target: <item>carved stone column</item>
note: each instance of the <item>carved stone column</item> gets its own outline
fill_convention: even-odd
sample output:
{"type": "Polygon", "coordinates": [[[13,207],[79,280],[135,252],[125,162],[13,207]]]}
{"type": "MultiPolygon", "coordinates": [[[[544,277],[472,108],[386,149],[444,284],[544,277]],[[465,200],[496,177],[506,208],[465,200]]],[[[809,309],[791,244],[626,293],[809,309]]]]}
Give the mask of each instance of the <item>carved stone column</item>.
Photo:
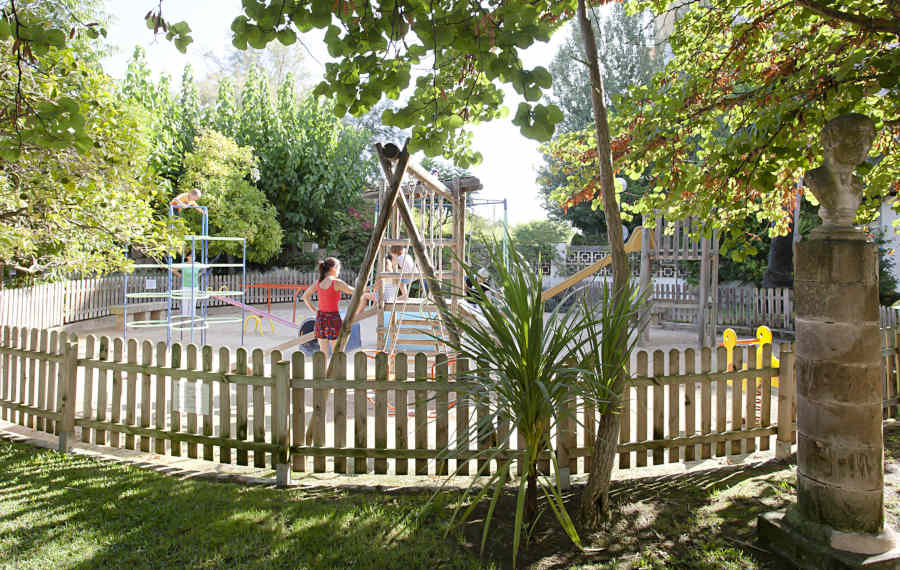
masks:
{"type": "Polygon", "coordinates": [[[797,246],[795,256],[798,503],[783,513],[770,513],[759,518],[759,531],[764,541],[799,566],[812,568],[851,567],[896,567],[897,555],[895,534],[884,526],[881,349],[878,303],[878,265],[876,245],[867,241],[865,234],[852,226],[863,186],[853,171],[865,159],[875,134],[873,122],[863,115],[844,115],[827,123],[821,135],[825,158],[823,166],[807,173],[804,179],[819,201],[823,225],[797,246]]]}
{"type": "Polygon", "coordinates": [[[883,530],[883,462],[881,356],[878,302],[878,265],[875,245],[865,241],[865,234],[844,232],[836,236],[826,231],[797,244],[795,287],[796,307],[796,358],[798,443],[798,509],[805,520],[827,525],[836,530],[877,534],[883,530]]]}

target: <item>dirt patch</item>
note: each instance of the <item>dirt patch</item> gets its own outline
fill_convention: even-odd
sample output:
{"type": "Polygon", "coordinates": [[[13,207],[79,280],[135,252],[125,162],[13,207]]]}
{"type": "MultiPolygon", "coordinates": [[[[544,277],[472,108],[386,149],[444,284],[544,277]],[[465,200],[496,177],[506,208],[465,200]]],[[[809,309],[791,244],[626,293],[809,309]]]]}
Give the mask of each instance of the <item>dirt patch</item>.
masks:
{"type": "MultiPolygon", "coordinates": [[[[591,532],[578,529],[586,551],[579,551],[564,534],[549,508],[545,509],[519,554],[519,566],[538,569],[579,567],[590,568],[736,568],[779,569],[789,567],[756,541],[756,519],[759,514],[784,507],[796,500],[796,466],[770,461],[748,466],[732,466],[688,473],[617,481],[612,484],[611,498],[612,510],[602,527],[591,532]]],[[[515,509],[514,490],[503,495],[489,534],[484,558],[504,567],[512,567],[512,514],[515,509]]],[[[887,522],[895,528],[900,517],[900,425],[885,428],[885,506],[887,522]]],[[[480,507],[461,531],[466,546],[478,551],[485,509],[480,507]]],[[[566,497],[569,513],[576,515],[584,486],[576,485],[566,497]]]]}

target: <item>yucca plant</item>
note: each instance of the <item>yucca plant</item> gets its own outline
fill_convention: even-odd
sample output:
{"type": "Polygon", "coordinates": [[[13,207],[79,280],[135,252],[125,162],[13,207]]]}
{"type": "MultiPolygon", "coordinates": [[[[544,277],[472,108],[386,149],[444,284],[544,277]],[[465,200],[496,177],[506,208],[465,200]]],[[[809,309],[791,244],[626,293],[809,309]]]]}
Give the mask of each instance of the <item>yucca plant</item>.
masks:
{"type": "Polygon", "coordinates": [[[578,358],[583,379],[578,385],[578,393],[587,400],[598,403],[597,410],[601,415],[605,413],[617,413],[616,404],[620,396],[614,389],[615,381],[625,371],[640,337],[641,332],[648,323],[640,321],[640,309],[648,298],[649,289],[642,292],[631,283],[620,295],[614,295],[609,281],[601,285],[600,297],[604,302],[593,304],[583,295],[578,304],[584,314],[592,314],[594,318],[585,320],[585,342],[580,345],[578,358]]]}
{"type": "MultiPolygon", "coordinates": [[[[565,311],[558,308],[545,317],[540,277],[515,250],[509,251],[508,266],[497,243],[488,247],[498,293],[479,300],[476,317],[448,312],[443,317],[455,324],[461,339],[456,343],[441,338],[457,356],[471,360],[473,368],[459,374],[459,380],[468,382],[471,388],[465,397],[471,400],[470,409],[488,405],[489,416],[479,422],[471,436],[483,441],[491,437],[497,422],[511,422],[523,442],[514,522],[513,559],[514,565],[525,525],[532,525],[538,516],[537,504],[539,488],[543,490],[548,505],[572,541],[580,547],[580,541],[574,525],[566,510],[558,482],[539,470],[539,459],[548,454],[555,464],[555,455],[550,435],[569,408],[564,405],[578,389],[578,378],[583,371],[576,356],[583,352],[594,316],[592,311],[584,312],[577,304],[565,311]]],[[[481,459],[496,460],[498,468],[483,487],[470,486],[463,500],[471,499],[467,507],[458,509],[453,517],[463,522],[480,501],[492,491],[481,544],[483,549],[494,511],[503,487],[511,478],[511,469],[517,459],[501,452],[507,441],[494,441],[493,450],[481,459]]],[[[463,264],[473,284],[476,268],[463,264]]],[[[479,475],[484,475],[491,461],[486,461],[479,475]]]]}

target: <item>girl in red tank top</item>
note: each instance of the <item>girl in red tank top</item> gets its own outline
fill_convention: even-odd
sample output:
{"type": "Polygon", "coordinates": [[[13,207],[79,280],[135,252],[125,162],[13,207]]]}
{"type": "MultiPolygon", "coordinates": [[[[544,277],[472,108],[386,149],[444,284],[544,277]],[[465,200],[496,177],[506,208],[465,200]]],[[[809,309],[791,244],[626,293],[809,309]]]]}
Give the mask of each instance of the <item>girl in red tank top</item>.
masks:
{"type": "MultiPolygon", "coordinates": [[[[340,261],[333,257],[329,257],[319,262],[319,278],[314,288],[308,287],[303,296],[303,300],[310,311],[316,314],[315,327],[315,336],[319,343],[320,349],[329,359],[334,350],[334,346],[342,325],[342,321],[339,311],[338,304],[342,293],[352,295],[355,289],[338,277],[341,266],[340,261]],[[318,293],[318,309],[314,308],[311,302],[312,293],[318,293]]],[[[365,292],[362,299],[367,300],[372,298],[371,294],[365,292]]]]}

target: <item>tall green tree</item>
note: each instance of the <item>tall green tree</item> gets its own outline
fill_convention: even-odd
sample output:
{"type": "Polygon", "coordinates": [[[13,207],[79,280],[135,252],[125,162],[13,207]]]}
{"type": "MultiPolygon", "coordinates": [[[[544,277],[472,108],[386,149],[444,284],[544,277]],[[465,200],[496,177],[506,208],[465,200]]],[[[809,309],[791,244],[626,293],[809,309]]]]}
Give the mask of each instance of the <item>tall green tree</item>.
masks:
{"type": "Polygon", "coordinates": [[[333,242],[347,220],[331,214],[336,211],[346,213],[347,208],[354,204],[374,169],[373,161],[360,158],[370,139],[367,131],[343,124],[333,113],[333,106],[328,100],[310,95],[298,96],[293,79],[286,78],[275,89],[267,72],[261,67],[251,65],[239,88],[227,77],[219,83],[216,101],[211,105],[204,105],[190,67],[185,67],[179,92],[171,92],[169,76],[162,75],[158,82],[154,82],[142,50],[137,49],[129,65],[122,89],[129,99],[146,107],[154,118],[154,152],[156,168],[177,186],[185,173],[184,157],[194,150],[194,142],[201,129],[214,129],[245,147],[250,147],[257,158],[258,178],[257,186],[276,209],[287,247],[294,250],[305,238],[325,243],[333,242]]]}
{"type": "Polygon", "coordinates": [[[151,148],[145,113],[125,102],[109,87],[112,80],[99,69],[99,60],[106,49],[101,40],[105,16],[99,2],[43,1],[0,2],[0,164],[0,262],[34,278],[55,278],[77,273],[96,274],[128,268],[127,245],[158,257],[175,248],[181,226],[170,227],[152,208],[161,187],[149,162],[151,148]]]}
{"type": "MultiPolygon", "coordinates": [[[[253,184],[258,178],[257,160],[250,148],[238,146],[234,141],[215,131],[201,130],[193,145],[195,149],[184,157],[185,172],[180,182],[181,188],[199,188],[203,194],[202,203],[208,207],[210,234],[244,236],[247,241],[247,260],[253,262],[265,262],[277,255],[281,250],[282,230],[278,223],[276,210],[268,201],[264,193],[253,184]]],[[[235,242],[213,242],[209,245],[212,254],[223,251],[232,255],[241,255],[242,244],[235,242]]],[[[192,210],[185,210],[181,216],[190,219],[195,233],[200,233],[197,217],[192,210]]]]}
{"type": "Polygon", "coordinates": [[[152,165],[174,188],[184,173],[184,156],[193,149],[193,144],[203,121],[203,116],[193,83],[193,74],[189,65],[185,68],[182,78],[182,94],[178,97],[172,92],[171,79],[167,74],[162,74],[158,81],[154,81],[144,49],[137,45],[128,65],[125,78],[121,85],[121,91],[126,100],[144,108],[151,120],[152,154],[152,165]]]}
{"type": "MultiPolygon", "coordinates": [[[[441,4],[402,1],[370,2],[339,1],[332,3],[298,0],[287,4],[282,0],[244,1],[242,13],[232,24],[234,46],[261,48],[276,39],[286,46],[296,41],[297,32],[324,27],[330,54],[340,60],[327,65],[325,77],[314,92],[335,97],[335,115],[364,113],[385,96],[396,99],[413,81],[412,67],[426,61],[432,66],[415,79],[412,92],[399,109],[383,113],[384,123],[412,130],[410,151],[421,149],[431,156],[442,154],[464,168],[482,159],[471,147],[472,135],[463,125],[498,118],[506,113],[499,83],[509,83],[524,99],[516,108],[513,121],[527,137],[548,141],[563,115],[557,106],[537,103],[553,80],[545,67],[525,69],[518,51],[549,38],[551,33],[575,15],[583,34],[588,64],[605,215],[608,220],[615,296],[626,295],[629,275],[611,162],[610,140],[603,85],[596,54],[596,39],[588,18],[586,0],[491,3],[484,2],[441,4]]],[[[585,515],[591,519],[606,502],[618,428],[618,415],[610,414],[599,426],[591,478],[600,481],[585,498],[585,515]]],[[[624,369],[615,376],[613,398],[617,398],[624,383],[624,369]]]]}
{"type": "MultiPolygon", "coordinates": [[[[342,124],[333,111],[333,104],[326,99],[308,95],[299,100],[290,82],[284,82],[273,97],[267,77],[258,69],[253,67],[238,100],[217,100],[217,115],[226,114],[217,120],[223,133],[235,139],[239,144],[252,147],[260,160],[260,187],[276,208],[289,245],[296,248],[303,239],[313,239],[327,244],[337,232],[343,231],[340,220],[331,214],[336,211],[346,212],[362,191],[375,164],[360,161],[363,150],[370,140],[368,132],[342,124]]],[[[219,92],[221,97],[229,97],[228,89],[219,92]]]]}

